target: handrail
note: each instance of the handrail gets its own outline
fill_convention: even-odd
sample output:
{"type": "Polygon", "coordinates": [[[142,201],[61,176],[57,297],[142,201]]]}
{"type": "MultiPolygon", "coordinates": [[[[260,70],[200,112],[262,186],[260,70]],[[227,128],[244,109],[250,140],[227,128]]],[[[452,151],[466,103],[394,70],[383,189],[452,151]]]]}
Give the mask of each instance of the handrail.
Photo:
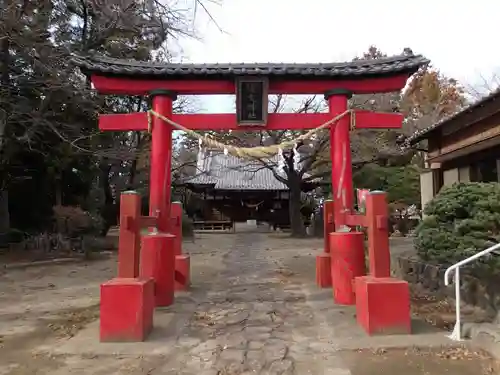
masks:
{"type": "Polygon", "coordinates": [[[449,336],[449,338],[455,341],[461,341],[461,330],[460,307],[460,274],[459,270],[461,266],[465,265],[485,255],[489,254],[494,251],[500,249],[500,242],[499,244],[494,245],[459,262],[447,268],[445,272],[444,277],[445,286],[449,286],[450,276],[451,271],[455,271],[454,284],[455,282],[455,299],[456,321],[454,328],[452,332],[449,336]]]}

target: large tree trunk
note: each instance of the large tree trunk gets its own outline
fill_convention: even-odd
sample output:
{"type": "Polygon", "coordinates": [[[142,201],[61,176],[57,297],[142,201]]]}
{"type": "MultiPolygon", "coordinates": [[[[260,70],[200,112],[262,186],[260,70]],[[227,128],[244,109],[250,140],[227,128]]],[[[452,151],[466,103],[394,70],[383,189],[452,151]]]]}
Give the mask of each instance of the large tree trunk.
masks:
{"type": "Polygon", "coordinates": [[[109,179],[109,175],[111,168],[111,164],[105,159],[100,162],[99,168],[100,170],[100,184],[104,197],[104,202],[101,210],[101,214],[103,221],[103,226],[102,230],[101,235],[105,236],[108,232],[111,227],[117,223],[117,208],[113,198],[113,196],[109,179]]]}
{"type": "Polygon", "coordinates": [[[9,208],[8,191],[6,190],[0,190],[0,234],[4,234],[9,232],[10,230],[10,219],[9,208]]]}
{"type": "MultiPolygon", "coordinates": [[[[8,176],[8,172],[6,171],[7,163],[5,156],[5,147],[7,131],[8,109],[6,104],[2,105],[0,102],[0,234],[7,233],[10,231],[10,218],[8,194],[8,184],[6,180],[8,176]]],[[[9,71],[10,69],[10,39],[5,36],[0,41],[0,83],[6,90],[10,85],[9,71]]]]}
{"type": "Polygon", "coordinates": [[[63,195],[62,178],[59,176],[55,178],[55,205],[58,206],[62,206],[63,204],[63,195]]]}
{"type": "MultiPolygon", "coordinates": [[[[129,177],[127,183],[127,190],[135,190],[136,186],[136,179],[138,171],[139,165],[139,157],[136,153],[131,161],[129,171],[129,177]]],[[[136,148],[138,151],[141,149],[142,137],[140,132],[135,132],[136,142],[136,148]]],[[[140,107],[140,103],[142,102],[139,102],[138,109],[139,111],[140,107]]]]}
{"type": "Polygon", "coordinates": [[[289,200],[289,209],[291,232],[291,237],[305,237],[306,235],[305,229],[302,218],[301,209],[301,199],[300,178],[289,178],[290,195],[289,200]]]}
{"type": "Polygon", "coordinates": [[[324,236],[324,206],[319,210],[314,213],[312,225],[313,227],[313,235],[314,237],[323,238],[324,236]]]}

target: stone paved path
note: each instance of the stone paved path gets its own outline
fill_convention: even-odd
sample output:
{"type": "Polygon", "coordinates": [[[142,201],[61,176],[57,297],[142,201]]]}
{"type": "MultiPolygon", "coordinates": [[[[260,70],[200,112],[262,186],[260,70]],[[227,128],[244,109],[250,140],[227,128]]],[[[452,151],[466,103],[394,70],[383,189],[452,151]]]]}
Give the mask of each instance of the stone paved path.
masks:
{"type": "Polygon", "coordinates": [[[0,375],[110,375],[250,375],[398,375],[402,372],[408,375],[440,375],[452,369],[451,373],[458,375],[481,374],[481,366],[490,363],[472,355],[460,361],[447,359],[446,354],[424,356],[412,353],[387,351],[391,347],[442,345],[448,342],[443,334],[369,337],[355,324],[354,308],[333,305],[331,290],[319,290],[314,284],[314,254],[321,250],[322,240],[310,239],[299,240],[259,233],[223,234],[202,235],[195,243],[184,243],[185,248],[192,256],[193,287],[189,293],[178,295],[173,306],[155,311],[155,330],[145,343],[100,344],[98,340],[98,320],[99,284],[115,275],[116,259],[77,265],[27,269],[0,274],[0,375]]]}
{"type": "Polygon", "coordinates": [[[343,366],[333,347],[322,336],[321,329],[311,307],[306,300],[306,296],[298,283],[289,283],[276,272],[276,266],[269,263],[263,241],[264,236],[255,234],[234,235],[233,249],[224,256],[224,269],[214,281],[203,302],[199,303],[195,314],[178,340],[179,348],[184,351],[183,355],[175,355],[175,361],[167,364],[162,368],[161,373],[176,374],[182,369],[182,374],[214,375],[219,374],[267,374],[271,375],[306,374],[338,375],[350,373],[343,366]]]}

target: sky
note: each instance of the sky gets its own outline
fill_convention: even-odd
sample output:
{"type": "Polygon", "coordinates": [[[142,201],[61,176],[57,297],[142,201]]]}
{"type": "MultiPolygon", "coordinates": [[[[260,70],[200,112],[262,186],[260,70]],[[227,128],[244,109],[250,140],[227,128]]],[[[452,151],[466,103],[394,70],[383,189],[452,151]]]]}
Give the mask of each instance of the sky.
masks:
{"type": "MultiPolygon", "coordinates": [[[[185,39],[180,42],[184,62],[209,63],[268,62],[305,63],[348,61],[366,51],[371,44],[389,55],[400,54],[406,46],[411,48],[415,54],[422,54],[431,60],[433,65],[448,76],[455,78],[465,85],[483,85],[483,77],[487,82],[500,68],[500,49],[496,43],[489,43],[498,39],[499,29],[500,2],[495,0],[454,1],[424,0],[415,1],[389,0],[221,0],[220,5],[201,0],[208,4],[210,15],[216,20],[217,25],[198,8],[195,24],[202,41],[185,39]]],[[[200,104],[200,110],[206,112],[232,112],[234,99],[226,97],[204,97],[200,104]]]]}

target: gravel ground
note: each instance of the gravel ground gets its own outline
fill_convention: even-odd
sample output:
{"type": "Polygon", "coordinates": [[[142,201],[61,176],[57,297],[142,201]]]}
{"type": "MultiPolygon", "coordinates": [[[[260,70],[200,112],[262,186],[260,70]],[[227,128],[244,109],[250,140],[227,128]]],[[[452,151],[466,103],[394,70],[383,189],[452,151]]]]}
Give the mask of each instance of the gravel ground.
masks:
{"type": "MultiPolygon", "coordinates": [[[[191,254],[193,287],[190,293],[181,297],[168,312],[183,319],[185,323],[178,328],[178,334],[172,338],[168,354],[126,355],[104,354],[96,337],[86,354],[60,354],[39,350],[44,347],[63,347],[94,327],[98,318],[99,284],[115,276],[117,258],[71,264],[51,265],[4,271],[0,276],[0,375],[15,374],[133,374],[194,374],[201,375],[262,374],[399,375],[403,372],[409,375],[440,375],[448,373],[456,375],[495,374],[494,362],[485,354],[464,348],[398,349],[375,348],[368,349],[356,348],[356,342],[369,341],[356,326],[352,309],[334,306],[328,298],[328,291],[317,293],[314,284],[314,255],[322,249],[321,239],[291,239],[282,234],[243,233],[239,234],[201,234],[194,243],[186,242],[183,249],[191,254]],[[343,339],[351,338],[350,351],[342,347],[343,339]]],[[[393,244],[393,253],[412,251],[407,241],[393,244]]]]}

